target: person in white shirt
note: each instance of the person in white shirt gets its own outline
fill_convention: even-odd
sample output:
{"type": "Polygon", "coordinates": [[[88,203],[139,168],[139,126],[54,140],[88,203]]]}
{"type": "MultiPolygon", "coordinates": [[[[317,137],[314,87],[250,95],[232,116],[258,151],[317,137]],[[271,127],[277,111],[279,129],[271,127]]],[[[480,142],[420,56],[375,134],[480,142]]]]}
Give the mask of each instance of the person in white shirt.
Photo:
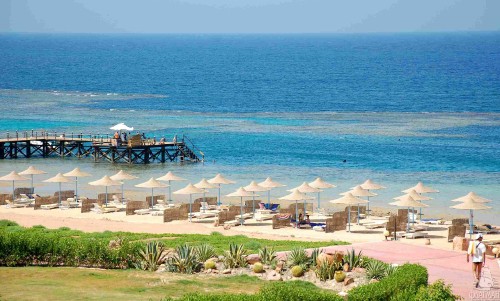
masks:
{"type": "Polygon", "coordinates": [[[486,246],[482,242],[484,236],[480,233],[476,235],[476,240],[470,242],[469,247],[467,253],[467,262],[471,261],[470,260],[470,255],[472,258],[472,266],[473,274],[475,278],[474,286],[478,288],[480,279],[482,268],[485,264],[486,255],[485,257],[486,250],[486,246]]]}

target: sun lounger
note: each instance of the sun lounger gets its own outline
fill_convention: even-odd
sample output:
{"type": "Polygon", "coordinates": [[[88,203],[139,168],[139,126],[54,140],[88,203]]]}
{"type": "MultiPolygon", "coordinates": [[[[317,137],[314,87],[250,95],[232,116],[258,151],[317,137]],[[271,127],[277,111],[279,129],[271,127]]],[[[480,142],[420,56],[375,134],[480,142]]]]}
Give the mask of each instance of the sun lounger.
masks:
{"type": "Polygon", "coordinates": [[[40,209],[48,210],[53,209],[55,209],[59,207],[59,204],[57,203],[52,203],[54,204],[48,204],[42,205],[41,204],[40,209]]]}
{"type": "Polygon", "coordinates": [[[386,221],[376,221],[378,222],[366,223],[362,225],[367,229],[370,229],[385,228],[387,223],[386,221]]]}
{"type": "Polygon", "coordinates": [[[29,205],[26,203],[20,203],[9,201],[11,200],[6,200],[7,205],[5,206],[8,208],[21,208],[26,207],[29,205]]]}
{"type": "Polygon", "coordinates": [[[424,238],[428,236],[428,233],[424,232],[409,232],[411,233],[406,233],[405,238],[408,239],[424,238]]]}
{"type": "Polygon", "coordinates": [[[138,209],[134,211],[135,214],[140,215],[144,215],[149,214],[151,213],[151,209],[138,209]]]}
{"type": "Polygon", "coordinates": [[[421,219],[421,223],[426,224],[441,225],[445,222],[444,221],[440,219],[435,219],[427,218],[425,219],[421,219]]]}

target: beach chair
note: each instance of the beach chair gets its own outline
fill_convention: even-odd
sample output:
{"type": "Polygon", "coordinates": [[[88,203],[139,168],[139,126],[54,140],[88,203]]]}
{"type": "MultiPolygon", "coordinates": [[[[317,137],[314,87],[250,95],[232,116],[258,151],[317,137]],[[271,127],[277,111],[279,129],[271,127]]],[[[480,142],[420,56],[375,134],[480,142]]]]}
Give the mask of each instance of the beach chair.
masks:
{"type": "Polygon", "coordinates": [[[424,232],[408,232],[410,233],[406,233],[405,238],[408,239],[425,238],[428,236],[428,233],[424,232]]]}
{"type": "Polygon", "coordinates": [[[149,209],[138,209],[134,211],[134,214],[139,215],[143,215],[150,214],[152,210],[148,208],[149,209]]]}
{"type": "Polygon", "coordinates": [[[59,207],[59,204],[57,203],[53,203],[51,204],[45,204],[40,206],[40,209],[47,210],[55,209],[59,207]]]}
{"type": "Polygon", "coordinates": [[[366,223],[362,225],[367,229],[370,229],[385,228],[387,224],[387,221],[374,221],[376,222],[366,223]]]}
{"type": "Polygon", "coordinates": [[[18,208],[27,207],[27,204],[21,203],[19,203],[13,202],[9,200],[5,200],[6,204],[6,208],[18,208]]]}

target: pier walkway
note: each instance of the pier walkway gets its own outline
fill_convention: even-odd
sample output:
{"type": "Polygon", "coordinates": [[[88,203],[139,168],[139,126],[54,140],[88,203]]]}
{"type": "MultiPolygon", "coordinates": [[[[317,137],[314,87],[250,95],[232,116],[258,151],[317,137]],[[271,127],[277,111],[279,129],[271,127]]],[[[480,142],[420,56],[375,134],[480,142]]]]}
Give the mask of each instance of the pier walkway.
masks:
{"type": "Polygon", "coordinates": [[[198,162],[203,161],[204,154],[192,143],[190,139],[183,135],[179,141],[170,141],[160,142],[153,139],[143,139],[138,135],[132,136],[125,142],[113,139],[107,134],[103,135],[66,133],[56,133],[29,131],[31,132],[10,132],[0,137],[0,159],[36,158],[61,157],[92,158],[95,162],[102,161],[117,163],[143,164],[173,162],[177,161],[184,162],[198,162]]]}

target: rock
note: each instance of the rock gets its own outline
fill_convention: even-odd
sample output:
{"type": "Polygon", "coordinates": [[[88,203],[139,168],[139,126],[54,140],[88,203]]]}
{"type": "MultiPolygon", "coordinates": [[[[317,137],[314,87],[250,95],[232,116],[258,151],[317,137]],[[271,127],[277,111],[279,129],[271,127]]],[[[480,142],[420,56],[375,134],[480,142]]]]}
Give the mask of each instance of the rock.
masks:
{"type": "Polygon", "coordinates": [[[224,230],[228,230],[231,229],[231,225],[224,225],[223,229],[224,227],[224,230]]]}
{"type": "Polygon", "coordinates": [[[346,262],[343,266],[343,271],[345,272],[349,272],[350,268],[349,264],[347,263],[346,262]]]}
{"type": "Polygon", "coordinates": [[[251,265],[255,264],[256,263],[261,261],[260,257],[256,254],[251,254],[246,257],[246,259],[247,263],[251,265]]]}
{"type": "Polygon", "coordinates": [[[226,269],[222,271],[222,274],[231,274],[232,270],[231,272],[231,269],[226,269]]]}
{"type": "Polygon", "coordinates": [[[266,280],[271,281],[281,281],[283,280],[281,274],[273,271],[271,271],[271,272],[267,274],[266,280]]]}
{"type": "Polygon", "coordinates": [[[344,280],[344,286],[346,286],[352,283],[354,283],[354,278],[348,277],[347,276],[344,280]]]}
{"type": "Polygon", "coordinates": [[[366,273],[366,269],[365,268],[357,267],[353,269],[352,272],[359,273],[366,273]]]}
{"type": "Polygon", "coordinates": [[[379,282],[379,280],[375,279],[371,279],[369,282],[370,284],[379,282]]]}

